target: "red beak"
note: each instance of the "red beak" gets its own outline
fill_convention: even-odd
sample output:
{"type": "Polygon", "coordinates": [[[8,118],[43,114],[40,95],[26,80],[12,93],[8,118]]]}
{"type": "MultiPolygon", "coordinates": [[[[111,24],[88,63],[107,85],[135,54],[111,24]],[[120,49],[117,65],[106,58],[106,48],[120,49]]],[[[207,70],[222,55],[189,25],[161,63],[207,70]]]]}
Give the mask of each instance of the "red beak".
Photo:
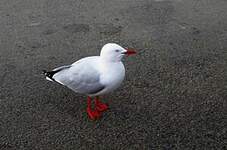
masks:
{"type": "Polygon", "coordinates": [[[136,51],[130,48],[127,48],[129,49],[125,49],[128,50],[123,54],[129,55],[127,56],[131,55],[136,54],[136,51]]]}

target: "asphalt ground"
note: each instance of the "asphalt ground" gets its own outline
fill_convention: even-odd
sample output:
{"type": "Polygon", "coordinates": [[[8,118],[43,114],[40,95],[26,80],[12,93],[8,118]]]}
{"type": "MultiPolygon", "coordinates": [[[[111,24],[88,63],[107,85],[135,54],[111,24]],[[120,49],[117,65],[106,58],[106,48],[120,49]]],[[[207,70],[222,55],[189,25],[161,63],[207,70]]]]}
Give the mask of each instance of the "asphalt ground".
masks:
{"type": "Polygon", "coordinates": [[[0,69],[0,150],[7,150],[57,150],[80,149],[88,150],[97,149],[156,150],[215,149],[227,149],[227,108],[226,104],[227,94],[227,71],[226,67],[227,53],[227,0],[114,0],[110,1],[99,0],[0,0],[0,69]],[[125,58],[124,63],[126,67],[126,79],[120,88],[114,92],[104,96],[102,100],[110,104],[110,110],[104,114],[100,120],[94,121],[89,120],[86,113],[86,97],[73,92],[65,87],[46,81],[41,74],[41,70],[54,68],[62,65],[69,64],[85,56],[98,55],[104,43],[114,42],[126,47],[130,47],[136,49],[138,53],[136,56],[125,58]]]}

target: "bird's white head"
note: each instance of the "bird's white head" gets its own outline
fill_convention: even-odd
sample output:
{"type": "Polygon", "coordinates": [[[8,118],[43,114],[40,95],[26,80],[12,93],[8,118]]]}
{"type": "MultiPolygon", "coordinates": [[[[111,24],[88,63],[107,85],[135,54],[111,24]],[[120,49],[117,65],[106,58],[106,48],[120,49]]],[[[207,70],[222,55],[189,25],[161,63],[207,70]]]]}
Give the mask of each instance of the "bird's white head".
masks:
{"type": "Polygon", "coordinates": [[[131,55],[136,53],[134,50],[130,49],[126,49],[117,44],[113,43],[109,43],[107,44],[106,44],[102,47],[100,55],[101,57],[102,58],[108,61],[112,61],[116,62],[117,61],[121,61],[121,59],[122,59],[124,55],[131,55]]]}

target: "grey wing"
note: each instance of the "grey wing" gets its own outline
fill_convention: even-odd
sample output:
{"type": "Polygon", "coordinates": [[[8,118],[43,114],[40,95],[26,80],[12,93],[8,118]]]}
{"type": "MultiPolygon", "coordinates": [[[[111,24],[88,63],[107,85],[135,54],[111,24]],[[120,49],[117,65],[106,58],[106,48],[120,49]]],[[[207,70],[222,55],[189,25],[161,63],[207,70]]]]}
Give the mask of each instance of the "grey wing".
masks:
{"type": "Polygon", "coordinates": [[[66,69],[70,68],[72,66],[70,65],[66,65],[64,66],[63,66],[53,69],[53,71],[58,71],[58,72],[63,70],[66,69]]]}
{"type": "Polygon", "coordinates": [[[83,61],[81,62],[76,64],[67,69],[65,69],[55,74],[53,77],[55,80],[68,87],[74,91],[79,93],[88,94],[93,94],[97,93],[105,88],[105,86],[100,83],[100,73],[92,66],[96,65],[92,63],[86,63],[86,65],[83,61]]]}

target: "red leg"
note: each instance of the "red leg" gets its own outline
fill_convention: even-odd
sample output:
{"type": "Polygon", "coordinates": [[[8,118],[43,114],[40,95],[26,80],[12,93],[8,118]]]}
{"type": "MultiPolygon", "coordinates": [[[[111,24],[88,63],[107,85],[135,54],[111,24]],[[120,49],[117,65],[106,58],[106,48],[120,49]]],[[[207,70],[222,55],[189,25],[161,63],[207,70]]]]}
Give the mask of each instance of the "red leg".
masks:
{"type": "Polygon", "coordinates": [[[95,107],[95,110],[92,110],[91,103],[92,100],[91,97],[88,96],[87,103],[87,113],[90,119],[94,120],[99,118],[100,117],[100,113],[95,107]]]}
{"type": "Polygon", "coordinates": [[[100,101],[98,96],[96,96],[95,99],[95,106],[99,112],[102,112],[107,110],[108,109],[108,105],[104,103],[103,103],[100,101]]]}

